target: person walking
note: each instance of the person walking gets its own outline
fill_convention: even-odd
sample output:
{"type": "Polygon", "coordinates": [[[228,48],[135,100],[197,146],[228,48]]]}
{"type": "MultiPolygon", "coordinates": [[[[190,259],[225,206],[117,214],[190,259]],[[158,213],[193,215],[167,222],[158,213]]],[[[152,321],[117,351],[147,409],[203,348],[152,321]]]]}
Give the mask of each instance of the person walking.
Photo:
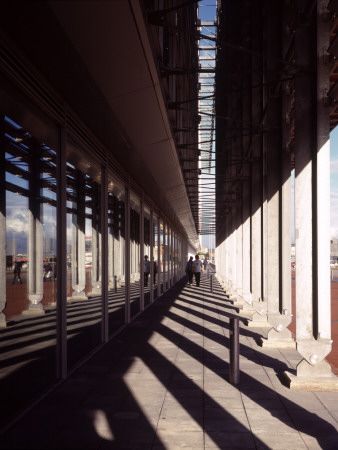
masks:
{"type": "Polygon", "coordinates": [[[188,281],[189,285],[191,285],[193,280],[193,258],[191,255],[186,265],[186,267],[185,271],[188,277],[188,281]]]}
{"type": "Polygon", "coordinates": [[[155,260],[153,262],[153,275],[154,279],[153,283],[155,286],[156,282],[157,266],[157,264],[155,260]]]}
{"type": "Polygon", "coordinates": [[[202,262],[199,258],[199,254],[195,256],[195,260],[193,263],[193,271],[195,275],[196,286],[199,287],[200,283],[200,278],[202,270],[202,266],[203,266],[202,262]]]}
{"type": "Polygon", "coordinates": [[[148,280],[150,272],[150,263],[146,254],[144,257],[144,285],[145,287],[148,286],[148,280]]]}
{"type": "Polygon", "coordinates": [[[20,284],[22,284],[21,275],[21,267],[22,263],[19,261],[18,261],[14,263],[14,275],[12,284],[15,284],[16,282],[16,278],[20,284]]]}
{"type": "Polygon", "coordinates": [[[206,270],[208,263],[208,262],[206,255],[203,262],[204,268],[204,270],[206,270]]]}

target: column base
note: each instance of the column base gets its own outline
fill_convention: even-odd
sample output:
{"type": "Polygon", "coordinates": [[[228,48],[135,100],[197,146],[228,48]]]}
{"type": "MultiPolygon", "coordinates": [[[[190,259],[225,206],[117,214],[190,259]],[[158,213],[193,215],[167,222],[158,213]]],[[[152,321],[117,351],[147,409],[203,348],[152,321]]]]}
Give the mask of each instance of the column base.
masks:
{"type": "Polygon", "coordinates": [[[30,304],[28,310],[25,310],[21,313],[24,315],[44,315],[45,313],[42,304],[38,303],[40,304],[30,304]]]}
{"type": "Polygon", "coordinates": [[[2,313],[0,313],[0,328],[4,328],[7,327],[7,324],[5,315],[2,313]]]}
{"type": "Polygon", "coordinates": [[[296,371],[287,371],[283,373],[283,378],[286,384],[290,389],[301,390],[338,390],[338,377],[333,374],[329,363],[324,360],[316,365],[310,365],[304,358],[297,366],[296,371]]]}
{"type": "Polygon", "coordinates": [[[94,291],[87,293],[87,297],[89,297],[87,298],[100,296],[102,295],[102,291],[100,290],[96,290],[98,291],[94,291]]]}
{"type": "MultiPolygon", "coordinates": [[[[262,347],[269,348],[291,348],[296,349],[296,343],[292,337],[292,332],[283,325],[279,325],[281,326],[280,332],[273,328],[268,332],[267,338],[261,338],[261,343],[262,347]]],[[[272,320],[273,323],[273,317],[272,320]]]]}
{"type": "Polygon", "coordinates": [[[88,300],[88,298],[85,292],[78,292],[74,291],[73,295],[69,297],[67,297],[67,301],[78,300],[88,300]]]}
{"type": "Polygon", "coordinates": [[[249,320],[246,325],[250,328],[272,328],[271,324],[267,321],[249,320]]]}
{"type": "Polygon", "coordinates": [[[260,338],[260,345],[265,348],[287,349],[296,349],[296,345],[295,341],[291,339],[289,340],[271,340],[264,338],[260,338]]]}

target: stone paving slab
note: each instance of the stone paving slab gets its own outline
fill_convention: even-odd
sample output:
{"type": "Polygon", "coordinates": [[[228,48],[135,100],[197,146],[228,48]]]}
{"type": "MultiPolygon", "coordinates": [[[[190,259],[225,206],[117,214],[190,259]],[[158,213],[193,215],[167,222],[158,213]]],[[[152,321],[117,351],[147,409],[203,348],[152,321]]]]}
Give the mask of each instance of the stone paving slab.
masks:
{"type": "Polygon", "coordinates": [[[196,450],[215,449],[277,449],[281,450],[324,449],[338,450],[338,392],[320,391],[291,391],[281,383],[280,374],[295,367],[301,358],[296,350],[263,348],[258,345],[259,337],[266,335],[267,329],[247,327],[242,321],[240,332],[240,383],[236,387],[229,382],[229,318],[235,311],[216,282],[212,294],[209,289],[209,282],[203,273],[200,288],[179,283],[168,291],[121,333],[98,352],[82,367],[27,414],[0,438],[0,449],[83,449],[104,450],[109,449],[174,450],[183,448],[196,450]]]}

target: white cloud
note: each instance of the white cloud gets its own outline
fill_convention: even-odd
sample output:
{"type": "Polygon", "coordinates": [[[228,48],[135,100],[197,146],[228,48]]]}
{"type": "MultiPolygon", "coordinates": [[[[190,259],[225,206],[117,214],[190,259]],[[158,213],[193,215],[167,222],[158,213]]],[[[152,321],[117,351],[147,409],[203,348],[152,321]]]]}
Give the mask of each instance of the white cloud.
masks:
{"type": "Polygon", "coordinates": [[[8,208],[7,211],[6,222],[6,226],[8,231],[12,231],[16,233],[24,232],[27,233],[28,231],[28,223],[27,210],[28,209],[15,207],[16,208],[8,208]]]}
{"type": "Polygon", "coordinates": [[[330,167],[331,176],[337,174],[338,176],[338,159],[336,160],[331,160],[330,167]]]}
{"type": "Polygon", "coordinates": [[[336,191],[331,191],[331,221],[330,219],[331,227],[331,237],[338,237],[338,191],[334,190],[336,191]]]}

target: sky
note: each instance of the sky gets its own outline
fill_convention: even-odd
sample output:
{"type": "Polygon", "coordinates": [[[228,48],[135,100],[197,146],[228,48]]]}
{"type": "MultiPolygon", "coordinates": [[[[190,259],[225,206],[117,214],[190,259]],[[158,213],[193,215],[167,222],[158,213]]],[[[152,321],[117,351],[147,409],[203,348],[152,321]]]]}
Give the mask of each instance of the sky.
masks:
{"type": "Polygon", "coordinates": [[[338,126],[331,132],[330,139],[331,162],[330,166],[331,170],[330,171],[331,179],[330,177],[331,199],[331,234],[331,238],[333,237],[338,238],[338,126]]]}

